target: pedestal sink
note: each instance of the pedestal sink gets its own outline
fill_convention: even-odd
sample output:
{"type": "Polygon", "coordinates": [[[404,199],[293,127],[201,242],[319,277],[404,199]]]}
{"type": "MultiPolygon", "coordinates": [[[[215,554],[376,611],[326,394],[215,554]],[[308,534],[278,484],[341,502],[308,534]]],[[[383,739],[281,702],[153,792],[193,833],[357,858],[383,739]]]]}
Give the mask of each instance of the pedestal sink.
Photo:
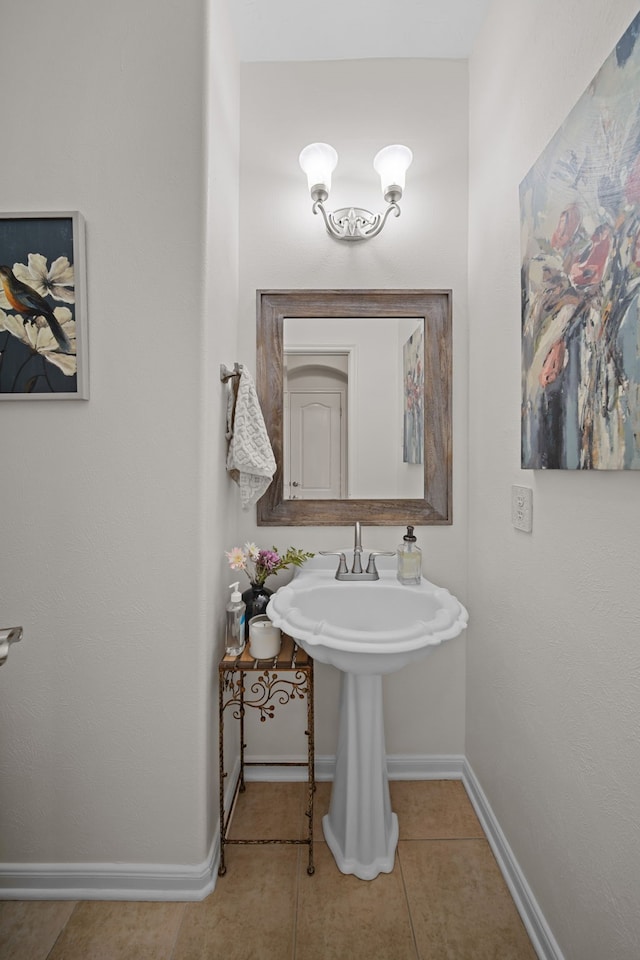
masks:
{"type": "Polygon", "coordinates": [[[293,637],[315,660],[333,665],[343,672],[336,766],[329,814],[322,819],[325,838],[341,871],[368,880],[393,869],[398,836],[398,818],[392,811],[387,777],[382,700],[382,677],[422,658],[441,643],[458,635],[467,626],[467,610],[446,590],[423,579],[420,585],[406,586],[397,582],[394,561],[378,558],[379,580],[338,582],[335,578],[335,562],[318,556],[297,570],[291,583],[279,589],[271,599],[266,612],[274,624],[293,637]]]}

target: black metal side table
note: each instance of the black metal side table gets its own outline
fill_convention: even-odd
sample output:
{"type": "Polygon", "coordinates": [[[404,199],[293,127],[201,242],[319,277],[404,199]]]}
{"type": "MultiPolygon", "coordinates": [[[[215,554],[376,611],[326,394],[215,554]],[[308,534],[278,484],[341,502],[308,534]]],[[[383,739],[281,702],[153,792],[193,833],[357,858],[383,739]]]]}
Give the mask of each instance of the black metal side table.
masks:
{"type": "Polygon", "coordinates": [[[315,786],[314,755],[314,706],[313,659],[289,636],[283,634],[281,649],[277,657],[267,660],[254,660],[249,653],[249,645],[240,656],[225,655],[219,665],[219,741],[220,825],[221,843],[219,873],[221,877],[226,873],[225,846],[229,844],[306,844],[309,849],[307,874],[314,874],[313,853],[313,809],[315,786]],[[308,791],[306,813],[308,820],[307,836],[303,839],[228,839],[228,832],[238,794],[245,791],[245,769],[249,766],[306,766],[308,770],[308,791]],[[273,717],[276,704],[283,705],[297,698],[302,699],[306,697],[308,753],[307,761],[291,762],[245,761],[244,719],[247,706],[259,710],[261,723],[273,717]],[[232,717],[240,722],[240,773],[227,816],[224,809],[224,783],[227,776],[224,766],[224,710],[233,706],[232,717]],[[282,673],[290,675],[283,678],[282,673]]]}

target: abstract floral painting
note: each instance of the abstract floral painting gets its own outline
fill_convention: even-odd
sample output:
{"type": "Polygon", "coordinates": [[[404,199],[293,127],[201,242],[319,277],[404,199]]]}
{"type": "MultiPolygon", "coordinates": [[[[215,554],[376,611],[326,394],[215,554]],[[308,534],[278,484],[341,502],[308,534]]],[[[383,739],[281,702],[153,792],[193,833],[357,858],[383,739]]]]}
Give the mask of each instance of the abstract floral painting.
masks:
{"type": "Polygon", "coordinates": [[[79,213],[63,214],[0,214],[0,399],[82,399],[87,397],[86,340],[83,275],[83,224],[79,213]]]}
{"type": "Polygon", "coordinates": [[[537,469],[640,469],[640,18],[638,14],[520,186],[522,245],[522,467],[537,469]]]}
{"type": "Polygon", "coordinates": [[[413,464],[423,464],[424,454],[424,339],[421,325],[409,338],[403,346],[404,404],[404,427],[403,462],[413,464]]]}

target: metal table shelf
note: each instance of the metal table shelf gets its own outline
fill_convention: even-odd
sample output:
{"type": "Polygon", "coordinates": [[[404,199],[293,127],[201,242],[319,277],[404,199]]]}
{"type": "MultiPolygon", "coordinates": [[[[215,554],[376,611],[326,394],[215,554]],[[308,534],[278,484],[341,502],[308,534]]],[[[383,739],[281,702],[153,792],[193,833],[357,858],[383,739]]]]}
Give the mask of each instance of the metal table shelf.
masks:
{"type": "Polygon", "coordinates": [[[220,825],[221,843],[219,876],[226,874],[225,846],[231,844],[306,844],[309,849],[307,874],[314,874],[313,853],[313,809],[315,786],[314,757],[314,707],[313,660],[289,635],[283,635],[281,649],[277,657],[267,660],[254,660],[249,653],[249,644],[240,656],[225,655],[219,665],[219,739],[220,825]],[[308,820],[307,836],[303,839],[229,839],[228,833],[238,794],[245,791],[245,768],[251,766],[306,766],[308,770],[308,791],[306,813],[308,820]],[[246,707],[259,710],[261,723],[273,717],[276,705],[283,705],[297,698],[307,700],[307,761],[291,762],[245,761],[245,720],[246,707]],[[232,717],[240,722],[240,773],[227,816],[224,807],[224,786],[227,775],[224,766],[224,711],[232,706],[232,717]],[[291,675],[283,678],[282,673],[291,675]]]}

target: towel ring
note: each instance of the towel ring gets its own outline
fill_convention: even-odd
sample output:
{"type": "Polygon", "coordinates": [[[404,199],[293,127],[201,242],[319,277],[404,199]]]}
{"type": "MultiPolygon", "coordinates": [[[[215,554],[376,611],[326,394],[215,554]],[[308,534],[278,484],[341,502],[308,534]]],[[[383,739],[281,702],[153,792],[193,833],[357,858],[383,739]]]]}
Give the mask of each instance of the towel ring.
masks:
{"type": "Polygon", "coordinates": [[[235,424],[236,405],[240,378],[243,368],[242,364],[235,362],[233,371],[229,370],[224,364],[220,364],[220,378],[223,383],[227,383],[230,380],[232,380],[231,390],[233,398],[232,402],[231,413],[227,412],[227,439],[230,439],[233,435],[235,424]]]}

